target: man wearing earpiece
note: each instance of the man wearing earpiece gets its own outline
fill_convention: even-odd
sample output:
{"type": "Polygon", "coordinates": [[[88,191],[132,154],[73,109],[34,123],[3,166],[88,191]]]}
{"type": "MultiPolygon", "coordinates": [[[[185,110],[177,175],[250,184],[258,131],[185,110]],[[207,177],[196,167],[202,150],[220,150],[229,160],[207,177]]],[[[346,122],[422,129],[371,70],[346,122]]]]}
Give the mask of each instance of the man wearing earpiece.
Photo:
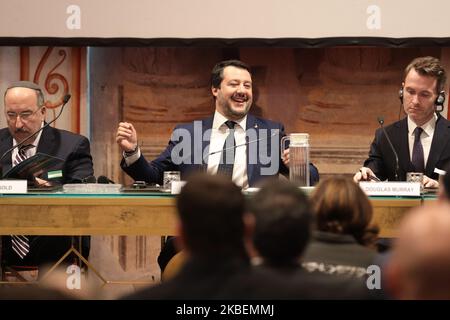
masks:
{"type": "Polygon", "coordinates": [[[392,142],[393,147],[398,155],[398,168],[395,156],[386,136],[380,127],[376,132],[370,148],[369,157],[364,163],[363,167],[354,175],[354,182],[378,179],[383,180],[395,181],[397,176],[399,181],[406,181],[406,172],[424,172],[424,187],[431,188],[438,188],[438,175],[434,169],[442,169],[450,158],[450,123],[438,113],[442,111],[445,98],[445,92],[446,72],[437,58],[427,56],[416,58],[405,68],[404,79],[399,93],[399,97],[407,117],[386,127],[386,132],[392,142]]]}

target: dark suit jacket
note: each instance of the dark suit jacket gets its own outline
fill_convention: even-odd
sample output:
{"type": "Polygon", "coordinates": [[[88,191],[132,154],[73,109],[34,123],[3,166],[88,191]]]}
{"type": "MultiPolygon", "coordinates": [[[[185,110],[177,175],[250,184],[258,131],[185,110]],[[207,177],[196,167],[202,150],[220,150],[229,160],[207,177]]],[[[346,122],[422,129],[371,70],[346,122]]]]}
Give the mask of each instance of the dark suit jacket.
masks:
{"type": "Polygon", "coordinates": [[[125,299],[135,300],[186,299],[235,299],[276,298],[274,293],[277,289],[281,291],[280,285],[274,283],[275,287],[270,288],[267,283],[271,283],[270,279],[257,274],[253,273],[248,260],[238,257],[223,259],[219,255],[213,259],[190,259],[186,263],[175,277],[159,285],[148,288],[126,297],[125,299]]]}
{"type": "Polygon", "coordinates": [[[366,279],[358,279],[339,274],[327,274],[316,272],[309,272],[298,264],[294,264],[281,266],[271,266],[263,264],[254,268],[258,269],[267,269],[275,272],[292,286],[296,289],[292,293],[291,298],[308,299],[326,299],[339,300],[358,299],[371,300],[384,298],[382,290],[368,290],[366,283],[366,279]]]}
{"type": "MultiPolygon", "coordinates": [[[[79,183],[85,178],[94,174],[89,142],[86,137],[63,130],[57,129],[50,127],[46,127],[42,132],[40,140],[36,151],[58,157],[64,160],[64,162],[48,169],[48,171],[58,170],[62,170],[63,177],[49,180],[58,183],[79,183]]],[[[17,256],[11,249],[11,240],[9,236],[3,237],[2,259],[4,265],[41,265],[47,263],[56,262],[71,246],[72,237],[62,236],[29,236],[30,242],[30,251],[24,260],[19,260],[17,256]]],[[[12,137],[7,127],[0,130],[0,155],[13,146],[12,137]]],[[[90,245],[89,241],[89,237],[83,237],[82,249],[84,257],[88,257],[90,245]]],[[[11,154],[8,154],[2,161],[3,173],[11,168],[11,154]]],[[[45,174],[40,177],[47,179],[45,174]]]]}
{"type": "Polygon", "coordinates": [[[334,270],[339,270],[339,274],[347,277],[362,278],[366,278],[366,271],[369,266],[373,264],[377,256],[377,252],[369,248],[359,244],[353,236],[349,234],[341,234],[319,231],[314,231],[312,239],[306,249],[301,259],[304,267],[311,272],[317,272],[330,273],[334,270]]]}
{"type": "Polygon", "coordinates": [[[212,257],[209,261],[191,258],[180,270],[176,276],[159,285],[153,286],[126,297],[124,299],[137,300],[201,300],[242,299],[248,300],[259,299],[365,299],[369,298],[364,284],[353,279],[339,278],[327,275],[307,273],[299,268],[295,270],[286,270],[282,271],[264,267],[251,267],[246,259],[236,257],[224,259],[218,256],[212,257]]]}
{"type": "MultiPolygon", "coordinates": [[[[85,178],[94,174],[93,167],[92,158],[90,154],[90,144],[86,137],[63,130],[50,127],[46,127],[42,132],[38,147],[36,151],[64,159],[64,162],[48,169],[48,171],[58,170],[62,170],[63,177],[51,181],[66,184],[67,183],[75,183],[80,182],[85,178]]],[[[7,127],[0,130],[0,156],[7,150],[12,147],[12,137],[7,127]]],[[[8,154],[3,160],[1,164],[3,172],[7,172],[11,167],[11,154],[8,154]]],[[[46,180],[46,175],[42,176],[46,180]]]]}
{"type": "MultiPolygon", "coordinates": [[[[382,180],[387,179],[391,181],[395,181],[395,157],[381,128],[376,130],[375,137],[370,148],[369,157],[364,163],[364,167],[368,167],[382,180]]],[[[438,174],[434,173],[434,168],[444,169],[445,165],[450,159],[450,122],[439,115],[437,120],[430,151],[426,166],[425,174],[429,177],[436,180],[438,179],[438,174]]],[[[406,173],[415,171],[410,159],[409,150],[407,117],[390,125],[385,128],[398,155],[399,161],[399,167],[398,176],[400,181],[406,181],[406,173]]]]}
{"type": "MultiPolygon", "coordinates": [[[[201,120],[201,132],[195,132],[194,122],[177,126],[174,132],[184,132],[189,133],[191,138],[189,143],[191,152],[180,155],[184,161],[180,164],[175,164],[171,156],[172,150],[183,140],[177,141],[171,140],[163,153],[156,159],[149,163],[142,154],[139,160],[128,167],[123,159],[121,165],[122,169],[135,180],[143,180],[152,183],[157,183],[162,184],[164,171],[180,171],[183,181],[188,174],[194,171],[206,171],[207,166],[206,159],[202,159],[203,151],[209,146],[210,134],[202,139],[204,133],[212,128],[213,121],[213,117],[201,120]]],[[[249,151],[257,153],[261,147],[266,147],[268,151],[262,153],[270,157],[271,152],[275,152],[275,156],[280,163],[275,173],[288,174],[288,169],[283,163],[280,156],[280,150],[271,150],[270,135],[273,133],[269,130],[279,130],[279,135],[275,136],[281,139],[285,134],[283,125],[279,123],[264,119],[248,114],[246,126],[248,130],[254,128],[257,135],[254,139],[247,139],[247,159],[252,159],[249,155],[249,151]],[[266,138],[260,135],[260,129],[267,130],[266,138]],[[262,139],[252,145],[251,141],[258,140],[257,139],[262,139]]],[[[269,168],[271,164],[265,164],[265,161],[258,154],[254,163],[247,163],[247,173],[249,186],[256,186],[258,182],[269,176],[262,174],[262,168],[269,168]]],[[[310,180],[312,186],[319,180],[319,175],[318,171],[314,165],[310,164],[310,180]]],[[[209,150],[210,153],[217,150],[209,150]]]]}

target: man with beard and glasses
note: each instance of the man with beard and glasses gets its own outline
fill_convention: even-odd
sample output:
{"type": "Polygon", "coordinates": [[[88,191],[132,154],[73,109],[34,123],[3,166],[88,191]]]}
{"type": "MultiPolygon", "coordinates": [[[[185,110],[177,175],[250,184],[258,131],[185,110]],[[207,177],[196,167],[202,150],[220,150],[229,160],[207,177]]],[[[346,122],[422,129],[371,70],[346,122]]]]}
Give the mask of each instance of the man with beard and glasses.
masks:
{"type": "MultiPolygon", "coordinates": [[[[118,127],[116,140],[123,152],[122,169],[135,180],[143,180],[150,183],[157,183],[162,184],[164,171],[180,171],[182,181],[193,171],[205,171],[211,174],[220,174],[227,175],[238,186],[244,188],[257,186],[265,178],[276,177],[280,173],[284,175],[288,174],[289,155],[288,150],[281,156],[280,149],[280,140],[285,135],[284,126],[280,123],[256,117],[248,113],[253,99],[251,70],[249,66],[239,60],[229,60],[220,62],[214,66],[211,76],[211,90],[215,104],[215,111],[213,117],[177,126],[165,151],[155,160],[148,162],[142,154],[138,146],[138,140],[136,130],[131,123],[121,122],[118,127]],[[189,148],[179,148],[182,143],[189,148]]],[[[310,184],[314,185],[319,179],[319,174],[314,165],[310,164],[310,184]]]]}

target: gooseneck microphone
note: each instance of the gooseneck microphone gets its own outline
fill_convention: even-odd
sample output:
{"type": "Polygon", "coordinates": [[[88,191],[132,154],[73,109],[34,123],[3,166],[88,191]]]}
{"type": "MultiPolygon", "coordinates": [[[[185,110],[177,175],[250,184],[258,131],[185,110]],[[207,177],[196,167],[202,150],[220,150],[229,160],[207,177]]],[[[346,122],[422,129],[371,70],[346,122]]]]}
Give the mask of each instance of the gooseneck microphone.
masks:
{"type": "Polygon", "coordinates": [[[40,132],[51,124],[55,122],[61,115],[67,102],[70,100],[71,96],[70,94],[66,94],[63,99],[63,103],[59,113],[53,120],[47,123],[38,130],[27,137],[19,143],[18,143],[9,149],[5,152],[4,152],[0,158],[0,164],[7,154],[11,152],[15,149],[20,147],[25,144],[26,141],[35,136],[40,132]]]}
{"type": "Polygon", "coordinates": [[[377,121],[378,119],[378,123],[379,123],[384,135],[386,138],[395,157],[395,173],[394,171],[395,177],[395,181],[399,181],[398,176],[399,166],[399,162],[398,155],[384,127],[384,118],[380,116],[378,116],[377,121]]]}
{"type": "Polygon", "coordinates": [[[113,181],[107,177],[102,175],[97,178],[97,183],[102,184],[114,184],[114,181],[113,181]]]}
{"type": "Polygon", "coordinates": [[[261,138],[249,141],[248,142],[233,146],[223,149],[219,150],[209,153],[209,155],[212,155],[223,152],[224,151],[232,149],[236,149],[236,148],[252,144],[253,143],[257,143],[255,142],[266,140],[274,136],[279,135],[279,132],[275,132],[270,135],[271,136],[261,138]]]}

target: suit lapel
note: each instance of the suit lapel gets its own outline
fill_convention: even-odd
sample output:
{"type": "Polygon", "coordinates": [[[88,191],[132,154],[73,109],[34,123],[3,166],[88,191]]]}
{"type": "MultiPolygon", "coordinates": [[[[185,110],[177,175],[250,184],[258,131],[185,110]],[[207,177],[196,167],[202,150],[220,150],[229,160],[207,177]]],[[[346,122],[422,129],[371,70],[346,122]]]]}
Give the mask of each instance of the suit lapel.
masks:
{"type": "Polygon", "coordinates": [[[440,158],[449,138],[449,129],[448,122],[446,122],[440,115],[436,121],[436,125],[429,154],[426,167],[426,173],[429,177],[433,174],[435,167],[437,163],[440,158]]]}
{"type": "MultiPolygon", "coordinates": [[[[397,123],[396,128],[397,126],[397,131],[394,135],[394,141],[398,141],[393,143],[396,150],[397,150],[399,158],[399,164],[400,170],[407,172],[414,171],[410,158],[408,135],[408,131],[407,118],[404,118],[403,120],[397,123]]],[[[401,178],[401,174],[399,171],[399,178],[401,178]]]]}
{"type": "Polygon", "coordinates": [[[42,132],[36,152],[40,152],[41,153],[54,155],[53,149],[55,145],[55,140],[54,129],[50,127],[46,127],[42,132]]]}
{"type": "MultiPolygon", "coordinates": [[[[2,130],[0,137],[0,156],[2,156],[6,151],[12,147],[13,141],[12,137],[10,134],[8,129],[7,128],[2,130]]],[[[2,171],[2,175],[8,171],[11,167],[11,152],[7,154],[6,154],[1,163],[2,171]]]]}
{"type": "Polygon", "coordinates": [[[213,116],[202,121],[202,149],[201,151],[206,155],[202,162],[203,171],[207,171],[208,160],[209,156],[205,152],[206,149],[208,153],[212,151],[210,150],[209,150],[211,134],[213,122],[213,116]],[[207,130],[209,134],[205,135],[205,133],[207,130]]]}

